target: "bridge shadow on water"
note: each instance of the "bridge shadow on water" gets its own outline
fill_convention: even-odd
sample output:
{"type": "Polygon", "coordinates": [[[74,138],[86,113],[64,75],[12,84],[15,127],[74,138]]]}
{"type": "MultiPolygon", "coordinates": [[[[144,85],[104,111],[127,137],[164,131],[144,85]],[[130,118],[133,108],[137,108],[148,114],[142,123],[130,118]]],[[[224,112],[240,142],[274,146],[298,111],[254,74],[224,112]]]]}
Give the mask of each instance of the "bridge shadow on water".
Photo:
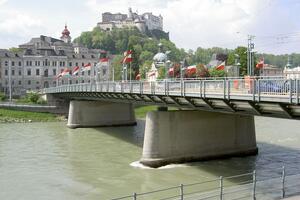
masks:
{"type": "MultiPolygon", "coordinates": [[[[300,173],[300,150],[299,145],[295,147],[295,145],[290,146],[288,143],[280,145],[275,142],[270,142],[262,141],[258,139],[257,144],[259,151],[258,155],[254,156],[240,157],[233,157],[224,159],[210,160],[198,162],[185,163],[184,166],[191,167],[204,171],[216,177],[221,176],[229,176],[256,171],[259,176],[267,178],[280,175],[282,171],[282,166],[285,166],[287,175],[300,173]]],[[[113,137],[141,148],[140,155],[141,157],[144,136],[145,120],[138,120],[137,126],[113,127],[94,128],[95,130],[113,137]]],[[[253,178],[249,176],[248,179],[253,178]]],[[[162,170],[166,170],[164,167],[162,170]]],[[[161,168],[156,169],[160,170],[161,168]]]]}

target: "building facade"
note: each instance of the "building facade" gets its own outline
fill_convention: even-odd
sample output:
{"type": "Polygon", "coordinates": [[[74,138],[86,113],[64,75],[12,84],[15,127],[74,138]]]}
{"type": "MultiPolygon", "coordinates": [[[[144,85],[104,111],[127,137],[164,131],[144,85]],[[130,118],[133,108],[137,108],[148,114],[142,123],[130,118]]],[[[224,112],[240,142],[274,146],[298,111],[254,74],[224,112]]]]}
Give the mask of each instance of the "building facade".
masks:
{"type": "MultiPolygon", "coordinates": [[[[12,94],[16,96],[24,95],[29,90],[37,90],[45,88],[52,87],[63,84],[82,83],[90,83],[88,82],[99,80],[97,71],[100,70],[96,66],[99,60],[100,53],[104,54],[107,52],[97,49],[89,49],[77,44],[71,43],[70,33],[66,26],[62,33],[61,40],[45,36],[41,36],[37,38],[33,38],[26,44],[19,45],[20,51],[14,53],[14,52],[0,48],[0,90],[8,94],[11,85],[12,94]],[[90,63],[92,66],[91,70],[87,71],[81,71],[76,75],[69,75],[58,78],[56,77],[65,69],[73,70],[77,65],[81,68],[90,63]]],[[[108,76],[108,74],[102,74],[102,76],[108,76]]],[[[108,79],[109,77],[104,78],[108,79]]]]}
{"type": "Polygon", "coordinates": [[[113,14],[109,12],[106,12],[102,14],[102,22],[100,22],[96,25],[99,27],[103,30],[108,31],[112,30],[114,28],[137,27],[143,33],[147,30],[159,30],[163,31],[163,19],[162,15],[156,16],[149,12],[140,15],[134,12],[133,13],[131,8],[129,8],[128,13],[129,14],[123,14],[119,13],[113,14]]]}

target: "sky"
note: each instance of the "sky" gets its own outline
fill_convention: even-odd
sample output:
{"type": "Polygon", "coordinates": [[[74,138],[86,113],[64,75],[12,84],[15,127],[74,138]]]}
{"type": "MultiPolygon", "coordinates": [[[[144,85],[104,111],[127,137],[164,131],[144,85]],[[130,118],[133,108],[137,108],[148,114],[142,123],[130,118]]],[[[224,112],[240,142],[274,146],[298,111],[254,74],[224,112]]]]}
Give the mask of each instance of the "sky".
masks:
{"type": "Polygon", "coordinates": [[[300,53],[300,0],[108,0],[6,0],[0,0],[0,48],[5,48],[16,47],[20,44],[26,43],[33,37],[39,37],[39,35],[45,35],[59,38],[66,22],[71,33],[72,39],[78,37],[81,32],[92,30],[101,19],[101,13],[106,12],[118,13],[116,12],[127,13],[129,7],[141,14],[145,12],[151,12],[155,15],[163,15],[164,30],[170,33],[170,39],[180,48],[196,50],[199,47],[207,48],[216,46],[232,49],[240,45],[247,46],[247,39],[248,35],[254,35],[255,51],[275,54],[300,53]]]}

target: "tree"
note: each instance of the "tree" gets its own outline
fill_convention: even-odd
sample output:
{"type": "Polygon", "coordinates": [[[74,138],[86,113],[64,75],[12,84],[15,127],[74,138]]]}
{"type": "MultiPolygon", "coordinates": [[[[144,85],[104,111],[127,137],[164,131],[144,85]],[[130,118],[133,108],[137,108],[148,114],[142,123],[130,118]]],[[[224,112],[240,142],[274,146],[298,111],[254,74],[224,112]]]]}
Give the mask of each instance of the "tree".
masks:
{"type": "Polygon", "coordinates": [[[122,80],[122,66],[121,61],[123,57],[122,55],[118,55],[114,56],[112,60],[111,65],[114,69],[114,76],[115,80],[122,80]]]}
{"type": "Polygon", "coordinates": [[[226,72],[223,70],[218,70],[215,68],[211,68],[209,71],[210,76],[213,77],[225,77],[226,76],[226,72]]]}

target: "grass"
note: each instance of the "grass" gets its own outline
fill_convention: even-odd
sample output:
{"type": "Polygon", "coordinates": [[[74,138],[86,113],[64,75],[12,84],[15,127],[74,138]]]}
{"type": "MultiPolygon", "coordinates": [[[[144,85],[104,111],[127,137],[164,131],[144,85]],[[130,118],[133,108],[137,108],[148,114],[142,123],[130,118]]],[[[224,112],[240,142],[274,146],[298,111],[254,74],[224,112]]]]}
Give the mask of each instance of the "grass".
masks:
{"type": "Polygon", "coordinates": [[[157,110],[157,106],[139,106],[141,107],[136,107],[135,110],[135,114],[136,118],[142,118],[142,119],[146,117],[147,112],[155,110],[157,110]]]}
{"type": "MultiPolygon", "coordinates": [[[[135,114],[136,118],[142,119],[146,118],[146,116],[147,112],[152,111],[153,111],[157,110],[158,106],[138,106],[140,107],[136,107],[135,110],[135,114]]],[[[173,107],[169,107],[168,110],[177,110],[177,108],[173,107]]]]}
{"type": "Polygon", "coordinates": [[[1,107],[0,112],[0,122],[46,122],[61,121],[62,119],[62,118],[54,114],[48,113],[41,113],[24,111],[12,110],[6,109],[2,109],[1,107]]]}

